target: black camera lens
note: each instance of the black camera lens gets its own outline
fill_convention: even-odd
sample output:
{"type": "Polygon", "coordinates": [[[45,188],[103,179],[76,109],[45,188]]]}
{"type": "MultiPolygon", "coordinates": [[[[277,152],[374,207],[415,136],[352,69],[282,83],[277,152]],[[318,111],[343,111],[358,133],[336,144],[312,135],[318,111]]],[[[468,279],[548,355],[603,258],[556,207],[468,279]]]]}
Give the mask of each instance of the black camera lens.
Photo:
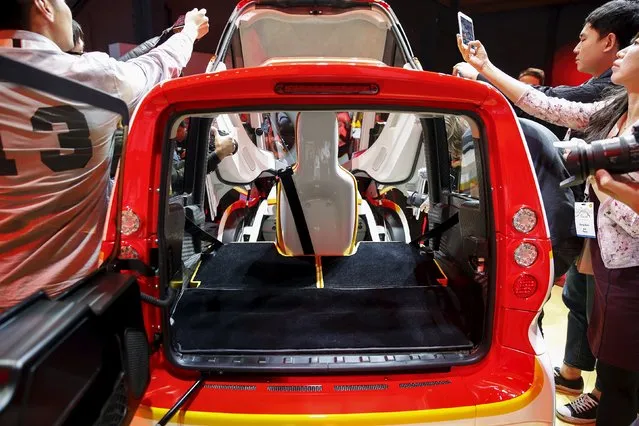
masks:
{"type": "Polygon", "coordinates": [[[639,130],[639,125],[633,129],[633,134],[594,142],[588,144],[582,141],[572,148],[565,160],[566,168],[571,176],[560,184],[563,187],[578,185],[584,183],[590,175],[594,175],[596,170],[603,169],[612,174],[623,174],[639,170],[639,130]]]}

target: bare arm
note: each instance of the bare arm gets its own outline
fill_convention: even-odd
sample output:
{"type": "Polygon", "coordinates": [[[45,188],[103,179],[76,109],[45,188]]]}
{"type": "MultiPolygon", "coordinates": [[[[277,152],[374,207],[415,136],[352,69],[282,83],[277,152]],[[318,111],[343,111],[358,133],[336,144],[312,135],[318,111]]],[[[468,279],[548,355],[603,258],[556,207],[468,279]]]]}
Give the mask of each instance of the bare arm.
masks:
{"type": "Polygon", "coordinates": [[[457,35],[458,47],[465,61],[478,71],[492,84],[497,88],[517,106],[530,115],[550,123],[574,129],[586,129],[592,114],[606,105],[602,102],[590,103],[573,102],[563,99],[548,96],[526,84],[521,82],[505,73],[491,63],[486,50],[480,41],[471,41],[467,47],[457,35]]]}

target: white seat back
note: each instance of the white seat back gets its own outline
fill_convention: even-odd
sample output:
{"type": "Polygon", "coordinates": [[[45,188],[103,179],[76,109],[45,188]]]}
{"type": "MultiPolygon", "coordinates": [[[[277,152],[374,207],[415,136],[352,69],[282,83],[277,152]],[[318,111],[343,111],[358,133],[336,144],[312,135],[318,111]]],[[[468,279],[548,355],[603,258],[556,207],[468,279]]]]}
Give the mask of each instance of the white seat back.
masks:
{"type": "MultiPolygon", "coordinates": [[[[358,219],[357,204],[357,184],[354,176],[339,166],[337,157],[338,147],[338,126],[335,112],[300,112],[297,118],[296,127],[297,163],[293,170],[293,179],[300,201],[316,256],[336,256],[349,255],[353,251],[358,219]]],[[[304,255],[295,223],[285,192],[278,182],[277,199],[277,241],[280,251],[287,255],[296,256],[304,255]]]]}
{"type": "Polygon", "coordinates": [[[233,135],[238,143],[238,150],[236,155],[228,156],[221,161],[218,167],[218,172],[224,181],[234,184],[248,184],[252,182],[261,175],[264,171],[272,171],[276,168],[275,163],[275,159],[272,153],[268,151],[260,149],[255,145],[246,131],[238,114],[231,113],[229,114],[220,114],[216,119],[219,129],[233,135]]]}
{"type": "Polygon", "coordinates": [[[414,114],[404,113],[390,113],[385,126],[378,138],[373,145],[367,144],[368,149],[363,153],[352,160],[351,170],[365,172],[378,183],[394,183],[408,179],[417,155],[422,134],[422,127],[418,117],[414,114]]]}

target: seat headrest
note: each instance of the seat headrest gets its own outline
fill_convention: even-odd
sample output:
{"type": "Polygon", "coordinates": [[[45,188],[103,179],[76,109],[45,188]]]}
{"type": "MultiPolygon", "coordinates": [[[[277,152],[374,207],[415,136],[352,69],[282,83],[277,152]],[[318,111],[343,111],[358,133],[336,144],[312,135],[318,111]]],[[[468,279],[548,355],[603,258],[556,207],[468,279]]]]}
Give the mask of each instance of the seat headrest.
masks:
{"type": "Polygon", "coordinates": [[[333,168],[337,168],[338,138],[338,126],[336,114],[333,112],[300,112],[297,116],[296,125],[297,157],[298,169],[307,167],[314,168],[321,164],[333,168]]]}

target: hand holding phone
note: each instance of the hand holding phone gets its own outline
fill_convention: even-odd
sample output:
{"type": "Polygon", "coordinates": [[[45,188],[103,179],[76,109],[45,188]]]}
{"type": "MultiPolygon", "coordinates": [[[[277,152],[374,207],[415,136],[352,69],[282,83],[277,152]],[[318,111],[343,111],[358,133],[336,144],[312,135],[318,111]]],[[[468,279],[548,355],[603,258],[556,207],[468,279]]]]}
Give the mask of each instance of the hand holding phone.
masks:
{"type": "Polygon", "coordinates": [[[457,40],[458,48],[465,62],[469,64],[478,72],[482,72],[485,67],[490,63],[486,50],[479,40],[470,41],[467,46],[463,43],[461,35],[457,35],[457,40]]]}

